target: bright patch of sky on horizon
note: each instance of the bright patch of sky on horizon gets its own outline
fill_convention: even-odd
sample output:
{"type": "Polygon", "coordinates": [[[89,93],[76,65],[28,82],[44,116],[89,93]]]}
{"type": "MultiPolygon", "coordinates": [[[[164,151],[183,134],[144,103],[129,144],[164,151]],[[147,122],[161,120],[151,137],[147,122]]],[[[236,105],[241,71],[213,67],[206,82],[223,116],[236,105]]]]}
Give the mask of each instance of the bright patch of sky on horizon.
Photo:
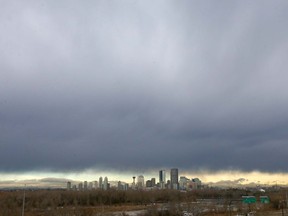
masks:
{"type": "MultiPolygon", "coordinates": [[[[86,171],[75,173],[64,173],[42,172],[36,171],[38,172],[10,173],[1,173],[0,188],[11,187],[55,187],[59,188],[60,187],[65,188],[67,181],[70,181],[76,185],[80,182],[86,181],[91,182],[98,181],[100,177],[108,177],[109,182],[116,182],[121,181],[130,184],[132,183],[132,177],[135,176],[136,178],[140,175],[144,176],[145,181],[155,178],[157,183],[159,180],[159,173],[155,170],[143,173],[139,172],[125,172],[93,170],[84,170],[86,171]]],[[[260,186],[264,187],[269,186],[288,186],[288,173],[267,173],[256,171],[249,172],[233,171],[223,171],[211,172],[202,170],[197,172],[180,172],[178,177],[183,176],[190,178],[199,178],[204,185],[228,187],[233,187],[260,186]]],[[[166,168],[166,179],[170,180],[170,170],[166,168]]]]}

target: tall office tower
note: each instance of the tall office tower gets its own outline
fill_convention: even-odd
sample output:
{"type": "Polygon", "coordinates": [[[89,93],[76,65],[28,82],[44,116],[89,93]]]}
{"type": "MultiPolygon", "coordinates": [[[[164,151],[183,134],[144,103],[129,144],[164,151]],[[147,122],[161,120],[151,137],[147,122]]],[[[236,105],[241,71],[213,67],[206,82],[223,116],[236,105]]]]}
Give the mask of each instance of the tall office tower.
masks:
{"type": "Polygon", "coordinates": [[[108,179],[106,176],[104,179],[103,185],[103,189],[106,190],[108,189],[108,179]]]}
{"type": "Polygon", "coordinates": [[[88,185],[88,189],[91,190],[93,189],[93,182],[89,182],[88,185]]]}
{"type": "Polygon", "coordinates": [[[144,180],[144,176],[143,175],[139,175],[137,179],[137,185],[139,189],[143,188],[145,185],[144,180]]]}
{"type": "Polygon", "coordinates": [[[156,179],[154,178],[152,178],[151,181],[151,187],[155,187],[156,183],[156,179]]]}
{"type": "Polygon", "coordinates": [[[88,188],[88,182],[86,181],[84,181],[84,190],[87,190],[88,188]]]}
{"type": "Polygon", "coordinates": [[[98,181],[94,181],[94,188],[97,189],[98,189],[99,185],[98,186],[98,181]]]}
{"type": "Polygon", "coordinates": [[[160,170],[159,173],[159,184],[161,189],[164,189],[165,187],[166,179],[166,175],[165,170],[160,170]]]}
{"type": "Polygon", "coordinates": [[[71,190],[71,182],[68,181],[67,184],[67,190],[71,190]]]}
{"type": "Polygon", "coordinates": [[[78,190],[81,191],[83,190],[83,183],[81,181],[78,185],[78,190]]]}
{"type": "Polygon", "coordinates": [[[119,190],[123,190],[123,185],[120,180],[119,182],[118,180],[117,189],[119,190]]]}
{"type": "Polygon", "coordinates": [[[103,189],[103,178],[101,176],[99,179],[99,189],[103,189]]]}
{"type": "Polygon", "coordinates": [[[172,185],[170,185],[171,189],[176,189],[177,191],[179,187],[178,184],[178,170],[177,168],[173,168],[172,170],[171,168],[170,175],[170,182],[171,180],[170,184],[172,185]]]}
{"type": "Polygon", "coordinates": [[[146,186],[147,188],[151,188],[152,186],[151,180],[147,180],[146,182],[146,186]]]}

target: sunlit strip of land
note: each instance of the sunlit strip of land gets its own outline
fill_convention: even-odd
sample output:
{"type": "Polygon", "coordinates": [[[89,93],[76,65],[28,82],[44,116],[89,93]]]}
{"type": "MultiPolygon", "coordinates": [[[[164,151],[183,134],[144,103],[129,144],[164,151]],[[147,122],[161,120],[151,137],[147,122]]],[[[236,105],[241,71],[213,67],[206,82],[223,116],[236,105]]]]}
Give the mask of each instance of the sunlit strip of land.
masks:
{"type": "MultiPolygon", "coordinates": [[[[132,183],[132,176],[144,175],[146,181],[147,180],[155,177],[158,182],[159,175],[158,170],[140,171],[126,171],[108,170],[110,171],[91,169],[81,171],[57,172],[48,171],[18,172],[0,173],[1,177],[0,182],[0,188],[9,187],[20,187],[24,185],[39,187],[65,187],[67,181],[97,181],[101,176],[103,177],[107,176],[110,181],[120,181],[128,183],[132,183]]],[[[179,169],[179,176],[185,176],[188,178],[198,178],[205,184],[211,185],[234,186],[256,185],[265,186],[274,186],[272,185],[284,186],[288,185],[288,173],[278,172],[273,173],[256,171],[248,172],[234,170],[210,171],[205,170],[201,171],[192,171],[179,169]]],[[[166,169],[166,176],[167,180],[170,178],[169,169],[166,169]]]]}
{"type": "Polygon", "coordinates": [[[192,176],[191,173],[189,172],[185,172],[187,173],[183,175],[191,176],[193,177],[196,176],[202,180],[204,182],[209,183],[207,182],[213,183],[229,181],[244,185],[254,183],[260,185],[265,185],[269,186],[274,185],[288,185],[288,173],[278,172],[272,172],[274,173],[269,172],[251,171],[252,172],[236,171],[238,170],[231,171],[223,170],[221,171],[214,172],[204,171],[192,172],[192,176]]]}

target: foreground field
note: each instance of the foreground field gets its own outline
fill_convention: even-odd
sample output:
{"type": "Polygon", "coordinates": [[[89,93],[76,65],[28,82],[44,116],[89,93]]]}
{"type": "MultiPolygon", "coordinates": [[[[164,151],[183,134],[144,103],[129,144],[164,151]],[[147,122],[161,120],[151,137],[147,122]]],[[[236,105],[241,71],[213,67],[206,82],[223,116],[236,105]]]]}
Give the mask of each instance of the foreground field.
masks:
{"type": "MultiPolygon", "coordinates": [[[[241,195],[250,195],[259,196],[258,192],[253,192],[245,190],[232,189],[230,190],[215,190],[211,189],[187,192],[183,192],[171,190],[137,191],[133,190],[127,191],[120,191],[111,189],[106,191],[101,190],[85,191],[46,190],[25,190],[24,212],[25,216],[89,216],[103,215],[132,216],[141,215],[145,216],[152,215],[158,216],[173,215],[197,216],[204,215],[222,216],[227,215],[247,215],[252,212],[256,215],[288,215],[286,211],[286,202],[283,202],[286,192],[285,190],[273,191],[267,193],[271,199],[271,204],[265,204],[257,203],[248,205],[241,202],[241,195]]],[[[0,194],[0,216],[17,216],[22,215],[24,191],[2,191],[0,194]]]]}

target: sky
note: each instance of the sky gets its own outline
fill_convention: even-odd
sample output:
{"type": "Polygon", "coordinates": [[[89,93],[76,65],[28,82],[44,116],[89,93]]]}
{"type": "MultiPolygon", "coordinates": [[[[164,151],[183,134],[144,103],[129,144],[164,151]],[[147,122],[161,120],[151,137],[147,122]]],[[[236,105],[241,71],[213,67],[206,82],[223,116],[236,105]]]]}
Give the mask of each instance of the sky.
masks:
{"type": "Polygon", "coordinates": [[[31,0],[23,1],[0,1],[0,178],[7,179],[41,178],[70,176],[74,178],[102,173],[115,173],[129,176],[133,173],[154,173],[158,170],[176,167],[186,173],[197,173],[205,171],[207,175],[236,172],[249,177],[249,173],[277,174],[274,180],[288,174],[288,144],[288,84],[288,27],[288,2],[284,0],[257,0],[253,1],[207,0],[165,0],[142,1],[138,0],[54,1],[31,0]]]}

